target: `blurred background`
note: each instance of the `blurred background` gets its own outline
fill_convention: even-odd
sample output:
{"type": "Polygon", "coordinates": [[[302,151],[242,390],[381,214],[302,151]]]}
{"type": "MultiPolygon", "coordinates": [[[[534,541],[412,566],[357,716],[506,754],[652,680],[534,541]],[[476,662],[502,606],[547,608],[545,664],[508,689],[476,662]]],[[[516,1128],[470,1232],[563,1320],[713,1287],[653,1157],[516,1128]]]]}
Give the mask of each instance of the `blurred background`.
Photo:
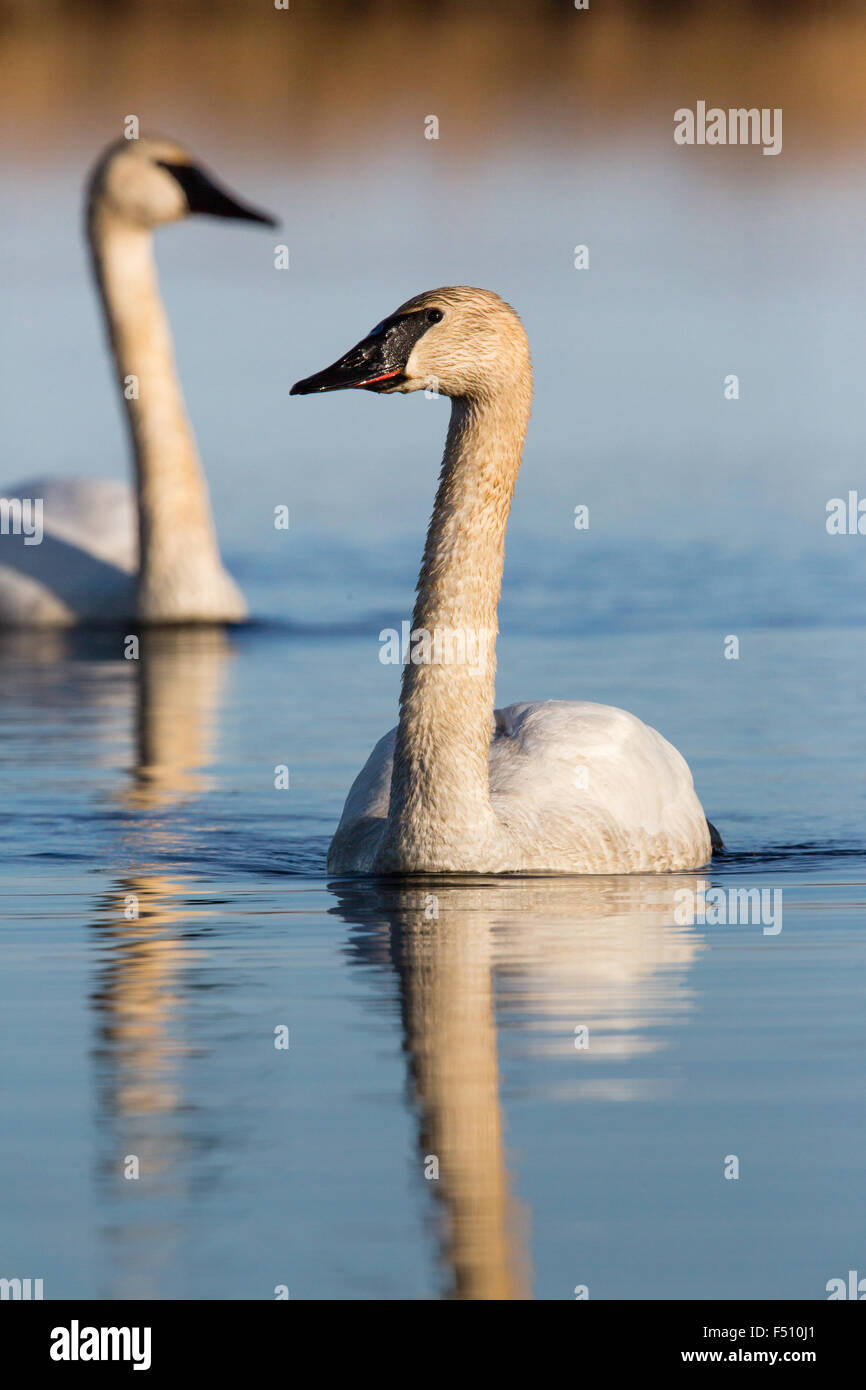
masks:
{"type": "MultiPolygon", "coordinates": [[[[113,392],[81,234],[82,185],[91,161],[130,116],[179,139],[233,187],[283,218],[277,236],[204,219],[160,231],[156,246],[185,392],[212,487],[223,548],[263,612],[301,622],[370,608],[363,577],[406,606],[432,496],[447,406],[350,393],[327,400],[288,400],[290,383],[331,361],[406,297],[445,282],[495,288],[523,314],[534,352],[537,399],[509,538],[512,561],[594,613],[590,562],[608,560],[623,577],[618,609],[636,603],[646,581],[635,542],[659,555],[692,553],[714,578],[702,600],[749,621],[863,619],[855,539],[826,536],[826,501],[856,486],[864,436],[859,338],[866,292],[863,270],[866,15],[856,3],[596,3],[580,12],[570,3],[423,4],[402,15],[392,5],[294,0],[287,11],[268,3],[63,3],[0,0],[2,160],[6,207],[0,250],[8,284],[2,341],[3,481],[49,471],[114,475],[128,469],[121,413],[113,392]],[[784,108],[782,154],[769,159],[756,147],[680,148],[673,143],[673,112],[696,104],[784,108]],[[315,568],[324,547],[350,580],[328,595],[315,568]],[[292,533],[274,532],[273,506],[291,506],[292,533]],[[574,506],[590,506],[590,532],[574,533],[574,506]],[[274,245],[289,246],[290,269],[274,269],[274,245]],[[723,398],[727,374],[740,376],[740,400],[723,398]],[[574,269],[575,245],[589,247],[589,270],[574,269]],[[439,139],[425,139],[426,116],[438,117],[439,139]]],[[[693,621],[688,593],[657,618],[693,621]]]]}

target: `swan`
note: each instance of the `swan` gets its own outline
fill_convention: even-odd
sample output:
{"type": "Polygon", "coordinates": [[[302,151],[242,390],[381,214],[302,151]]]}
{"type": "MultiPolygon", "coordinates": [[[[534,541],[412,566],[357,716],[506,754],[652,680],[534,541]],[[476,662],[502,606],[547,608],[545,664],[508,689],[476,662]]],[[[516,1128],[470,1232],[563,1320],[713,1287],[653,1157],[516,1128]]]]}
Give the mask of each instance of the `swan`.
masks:
{"type": "Polygon", "coordinates": [[[418,583],[410,656],[403,673],[398,726],[379,741],[350,790],[328,854],[328,871],[335,873],[626,873],[688,870],[704,865],[711,857],[711,832],[684,758],[658,732],[623,710],[587,702],[543,701],[494,709],[495,643],[506,526],[530,412],[533,379],[526,335],[517,313],[493,292],[463,286],[443,288],[411,298],[333,365],[291,387],[294,395],[357,387],[390,394],[434,388],[452,400],[443,464],[418,583]]]}
{"type": "Polygon", "coordinates": [[[176,374],[170,332],[159,294],[152,245],[154,228],[198,212],[277,226],[273,218],[240,202],[204,171],[178,143],[161,137],[142,137],[110,145],[94,166],[87,190],[87,233],[94,272],[129,426],[135,463],[136,493],[116,480],[35,478],[5,490],[0,497],[0,625],[21,627],[135,619],[145,623],[238,622],[247,616],[243,597],[221,562],[204,476],[176,374]]]}

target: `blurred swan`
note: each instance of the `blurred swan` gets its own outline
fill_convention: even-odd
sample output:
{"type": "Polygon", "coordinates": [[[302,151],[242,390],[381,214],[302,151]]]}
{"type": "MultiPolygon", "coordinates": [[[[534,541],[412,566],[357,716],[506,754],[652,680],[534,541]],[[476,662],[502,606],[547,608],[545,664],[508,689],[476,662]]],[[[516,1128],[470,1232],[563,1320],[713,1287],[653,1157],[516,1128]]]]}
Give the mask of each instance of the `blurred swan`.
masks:
{"type": "MultiPolygon", "coordinates": [[[[683,891],[700,903],[703,882],[688,874],[669,879],[638,875],[524,879],[414,880],[410,888],[396,881],[344,880],[333,885],[342,918],[355,926],[351,949],[360,964],[396,971],[399,983],[404,1052],[417,1108],[418,1172],[426,1172],[435,1157],[439,1176],[425,1185],[439,1203],[442,1258],[451,1297],[467,1300],[509,1300],[532,1298],[528,1214],[514,1199],[506,1156],[499,1074],[499,1033],[511,1034],[510,1051],[541,1053],[554,1064],[545,1069],[558,1080],[556,1100],[574,1107],[574,1133],[583,1133],[580,1102],[645,1100],[657,1095],[664,1078],[633,1073],[629,1063],[666,1045],[665,1033],[694,1007],[687,976],[703,944],[694,927],[676,924],[683,891]],[[586,1029],[587,1050],[575,1048],[577,1027],[586,1029]]],[[[581,1210],[578,1192],[567,1219],[573,1223],[581,1210]]]]}
{"type": "Polygon", "coordinates": [[[276,225],[271,217],[239,202],[199,167],[182,147],[169,139],[144,137],[111,145],[94,168],[88,189],[87,230],[94,271],[130,430],[136,473],[136,491],[116,480],[36,478],[6,489],[0,500],[7,519],[0,541],[0,625],[37,626],[136,619],[145,623],[237,622],[247,616],[243,597],[221,562],[204,475],[176,376],[170,332],[159,294],[152,248],[154,228],[199,213],[276,225]],[[42,507],[42,542],[35,544],[37,508],[42,507]]]}
{"type": "Polygon", "coordinates": [[[454,286],[426,293],[407,301],[331,367],[292,386],[293,395],[357,387],[388,393],[434,388],[453,399],[439,487],[422,563],[413,622],[413,651],[404,669],[398,727],[379,741],[350,791],[327,860],[331,872],[613,873],[691,869],[704,864],[711,856],[710,830],[683,757],[660,734],[623,710],[584,702],[521,703],[494,711],[496,617],[503,570],[505,531],[530,411],[533,378],[524,326],[513,309],[490,291],[454,286]]]}

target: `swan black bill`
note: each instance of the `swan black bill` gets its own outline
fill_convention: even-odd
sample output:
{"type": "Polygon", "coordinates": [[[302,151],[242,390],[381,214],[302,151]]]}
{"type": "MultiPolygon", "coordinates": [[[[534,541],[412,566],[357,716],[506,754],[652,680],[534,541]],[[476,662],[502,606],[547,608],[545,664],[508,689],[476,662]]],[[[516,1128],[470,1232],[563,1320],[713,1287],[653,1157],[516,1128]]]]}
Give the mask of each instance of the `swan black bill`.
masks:
{"type": "Polygon", "coordinates": [[[424,311],[413,310],[394,315],[380,324],[368,335],[328,368],[294,384],[289,394],[300,395],[355,388],[385,393],[405,381],[404,371],[415,344],[431,324],[424,311]]]}
{"type": "Polygon", "coordinates": [[[183,190],[190,213],[257,222],[270,227],[276,227],[280,224],[277,219],[240,201],[232,194],[221,186],[207,173],[196,165],[175,164],[164,161],[158,161],[176,180],[183,190]]]}
{"type": "Polygon", "coordinates": [[[339,362],[317,374],[295,383],[290,390],[290,395],[301,395],[356,388],[377,392],[386,390],[404,379],[401,368],[390,370],[371,376],[367,370],[344,367],[342,358],[339,362]]]}

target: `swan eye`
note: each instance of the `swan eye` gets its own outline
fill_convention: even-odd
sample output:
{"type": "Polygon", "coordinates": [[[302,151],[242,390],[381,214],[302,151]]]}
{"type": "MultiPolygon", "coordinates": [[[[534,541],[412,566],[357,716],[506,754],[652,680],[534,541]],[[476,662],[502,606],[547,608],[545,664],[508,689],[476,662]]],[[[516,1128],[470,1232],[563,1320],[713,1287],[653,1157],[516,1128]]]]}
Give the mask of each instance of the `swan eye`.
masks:
{"type": "Polygon", "coordinates": [[[427,315],[426,315],[428,323],[438,323],[444,318],[443,311],[437,308],[432,308],[427,311],[427,315]]]}

